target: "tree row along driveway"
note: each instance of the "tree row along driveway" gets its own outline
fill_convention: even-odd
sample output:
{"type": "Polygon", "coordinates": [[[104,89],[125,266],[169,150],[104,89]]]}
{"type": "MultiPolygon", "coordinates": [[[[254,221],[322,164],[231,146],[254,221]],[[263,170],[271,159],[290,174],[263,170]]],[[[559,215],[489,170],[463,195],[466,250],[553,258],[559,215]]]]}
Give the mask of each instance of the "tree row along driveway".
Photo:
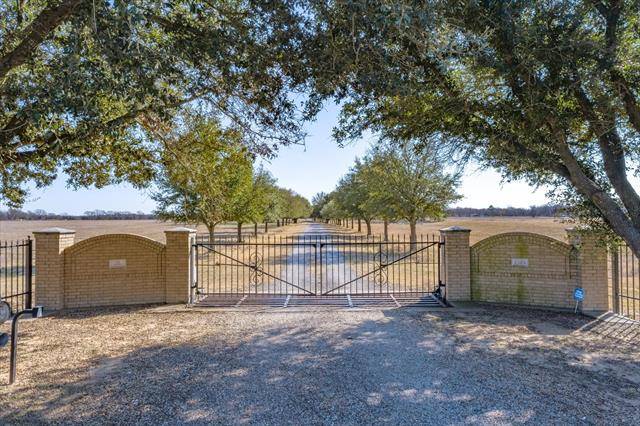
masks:
{"type": "MultiPolygon", "coordinates": [[[[167,423],[194,422],[290,424],[425,423],[461,424],[466,423],[495,424],[520,423],[634,424],[640,414],[640,353],[636,340],[632,343],[584,329],[590,320],[579,316],[519,309],[474,307],[469,309],[356,311],[322,309],[313,312],[245,311],[194,311],[152,307],[74,312],[23,322],[17,385],[7,386],[8,350],[0,350],[0,422],[167,423]]],[[[595,331],[615,333],[605,327],[595,327],[595,331]]]]}
{"type": "MultiPolygon", "coordinates": [[[[329,225],[318,223],[305,223],[303,228],[298,228],[297,239],[298,244],[290,249],[288,258],[281,262],[285,265],[280,272],[280,280],[294,284],[296,286],[288,289],[289,291],[302,293],[306,292],[318,294],[334,289],[348,282],[351,278],[359,275],[357,271],[353,270],[351,263],[337,246],[320,247],[316,244],[315,246],[305,245],[307,241],[314,244],[325,238],[333,238],[345,234],[345,230],[329,225]],[[318,266],[318,256],[321,256],[322,265],[331,265],[330,268],[318,266]]],[[[274,283],[273,288],[267,287],[266,291],[273,292],[277,290],[279,283],[274,283]]]]}

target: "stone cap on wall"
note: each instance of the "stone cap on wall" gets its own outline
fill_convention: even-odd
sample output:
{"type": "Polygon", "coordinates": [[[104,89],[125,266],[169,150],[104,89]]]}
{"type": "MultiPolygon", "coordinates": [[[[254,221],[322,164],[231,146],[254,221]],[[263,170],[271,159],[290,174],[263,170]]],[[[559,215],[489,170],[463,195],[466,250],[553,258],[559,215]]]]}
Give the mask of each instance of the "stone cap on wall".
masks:
{"type": "Polygon", "coordinates": [[[75,234],[76,232],[77,231],[73,230],[57,227],[49,227],[51,228],[47,228],[36,231],[33,231],[33,234],[75,234]]]}
{"type": "Polygon", "coordinates": [[[440,229],[440,232],[471,232],[471,229],[465,228],[458,226],[451,226],[451,227],[440,229]]]}
{"type": "Polygon", "coordinates": [[[194,229],[189,228],[185,227],[174,227],[163,232],[168,233],[195,233],[198,232],[194,229]]]}

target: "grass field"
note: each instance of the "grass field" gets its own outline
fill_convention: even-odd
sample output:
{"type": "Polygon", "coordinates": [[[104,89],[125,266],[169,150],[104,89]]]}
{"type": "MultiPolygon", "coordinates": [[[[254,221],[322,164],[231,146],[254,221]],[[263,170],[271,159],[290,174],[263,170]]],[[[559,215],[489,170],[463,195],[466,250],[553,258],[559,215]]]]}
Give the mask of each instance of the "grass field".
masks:
{"type": "MultiPolygon", "coordinates": [[[[60,227],[76,230],[76,242],[97,235],[113,233],[129,233],[141,235],[164,242],[164,231],[171,228],[174,224],[152,220],[48,220],[44,221],[0,221],[0,241],[13,240],[25,238],[36,230],[51,227],[60,227]]],[[[456,225],[471,229],[471,239],[472,243],[493,235],[504,232],[524,231],[538,233],[565,241],[566,236],[565,228],[572,226],[555,218],[510,217],[485,217],[463,218],[455,217],[438,222],[418,224],[418,234],[436,234],[440,229],[456,225]]],[[[389,232],[393,234],[409,234],[409,228],[407,224],[396,223],[389,225],[389,232]]],[[[217,227],[216,232],[231,234],[235,232],[235,224],[224,224],[217,227]]],[[[373,224],[373,234],[383,234],[383,224],[377,222],[373,224]]],[[[244,232],[253,232],[253,225],[245,225],[244,232]]],[[[205,233],[207,229],[200,225],[197,232],[205,233]]],[[[263,226],[259,226],[260,233],[263,226]]],[[[363,222],[363,231],[365,226],[363,222]]]]}
{"type": "MultiPolygon", "coordinates": [[[[439,222],[421,223],[417,225],[417,234],[438,234],[440,229],[452,226],[458,226],[471,229],[470,240],[474,243],[490,236],[506,232],[529,232],[538,233],[558,239],[566,242],[566,233],[564,229],[573,226],[557,218],[545,217],[451,217],[439,222]]],[[[389,228],[389,233],[399,235],[409,235],[409,225],[405,223],[390,223],[389,228]]],[[[378,235],[383,233],[383,222],[373,222],[372,227],[373,234],[378,235]]],[[[362,231],[366,233],[366,225],[362,221],[362,231]]],[[[357,222],[353,225],[357,227],[357,222]]]]}
{"type": "MultiPolygon", "coordinates": [[[[33,236],[32,232],[45,228],[58,227],[69,229],[76,231],[76,242],[98,235],[116,233],[124,233],[141,235],[161,242],[165,241],[164,231],[180,225],[172,223],[153,220],[37,220],[35,221],[0,221],[0,241],[8,241],[26,238],[28,235],[33,236]]],[[[219,225],[216,229],[216,234],[224,234],[235,235],[237,226],[233,223],[219,225]]],[[[196,228],[199,234],[205,234],[208,230],[203,226],[186,225],[191,228],[196,228]]],[[[243,233],[253,233],[254,229],[253,224],[245,224],[243,228],[243,233]]],[[[260,233],[264,231],[264,224],[259,224],[258,229],[260,233]]],[[[271,223],[270,228],[275,227],[271,223]]]]}

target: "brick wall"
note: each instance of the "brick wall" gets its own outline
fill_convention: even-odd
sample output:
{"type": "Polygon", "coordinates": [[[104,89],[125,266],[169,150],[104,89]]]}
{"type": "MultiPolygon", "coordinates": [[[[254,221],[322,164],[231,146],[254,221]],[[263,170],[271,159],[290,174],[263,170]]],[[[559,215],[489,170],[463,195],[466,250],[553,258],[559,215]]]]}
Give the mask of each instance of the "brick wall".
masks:
{"type": "MultiPolygon", "coordinates": [[[[596,314],[610,308],[611,301],[607,277],[607,256],[604,247],[599,246],[593,237],[581,232],[571,231],[569,244],[544,236],[528,233],[509,233],[492,236],[469,247],[470,230],[453,227],[440,231],[445,243],[441,266],[447,300],[452,302],[469,300],[562,308],[574,308],[573,291],[577,286],[585,289],[585,299],[582,305],[583,312],[596,314]]],[[[95,237],[74,244],[74,231],[57,228],[49,228],[35,233],[37,275],[35,285],[35,301],[50,310],[84,307],[152,303],[183,303],[189,300],[191,274],[189,256],[195,231],[185,228],[177,228],[166,231],[166,245],[144,237],[126,234],[112,234],[95,237]]]]}
{"type": "Polygon", "coordinates": [[[126,234],[110,234],[93,237],[74,244],[75,231],[58,228],[49,228],[35,233],[37,275],[34,287],[35,302],[49,310],[101,306],[156,303],[182,303],[188,300],[190,276],[189,263],[190,246],[195,231],[185,228],[178,228],[166,231],[166,245],[141,236],[126,234]]]}
{"type": "Polygon", "coordinates": [[[452,227],[440,230],[441,236],[445,243],[444,248],[444,255],[440,266],[445,284],[445,296],[447,300],[451,302],[460,301],[467,301],[471,299],[470,288],[470,251],[469,246],[470,230],[458,227],[452,227]]]}
{"type": "Polygon", "coordinates": [[[35,258],[35,262],[37,270],[33,292],[33,296],[36,304],[50,307],[50,309],[59,309],[63,307],[64,303],[64,250],[74,244],[75,235],[75,231],[61,228],[47,228],[34,233],[36,243],[35,258]]]}
{"type": "Polygon", "coordinates": [[[570,308],[574,307],[573,290],[580,285],[578,266],[577,251],[569,244],[541,235],[529,233],[506,233],[493,236],[479,242],[471,247],[471,300],[476,301],[505,303],[562,308],[570,308]]]}
{"type": "Polygon", "coordinates": [[[64,307],[69,308],[94,306],[157,303],[165,301],[165,245],[141,236],[122,234],[111,234],[90,238],[68,248],[64,252],[64,307]]]}
{"type": "Polygon", "coordinates": [[[578,257],[578,273],[580,285],[584,289],[585,297],[582,308],[583,312],[596,315],[613,309],[613,304],[612,289],[608,277],[608,266],[609,268],[607,249],[604,245],[600,243],[595,235],[574,229],[567,230],[569,241],[576,249],[578,257]]]}

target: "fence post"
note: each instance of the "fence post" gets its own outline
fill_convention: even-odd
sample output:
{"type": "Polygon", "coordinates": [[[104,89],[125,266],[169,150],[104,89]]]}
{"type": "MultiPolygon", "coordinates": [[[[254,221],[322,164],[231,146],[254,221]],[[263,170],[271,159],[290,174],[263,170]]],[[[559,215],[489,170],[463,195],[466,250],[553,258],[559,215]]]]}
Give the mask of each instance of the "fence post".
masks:
{"type": "Polygon", "coordinates": [[[470,282],[471,269],[470,260],[470,247],[469,242],[471,229],[454,226],[440,230],[441,237],[444,239],[444,253],[443,264],[445,283],[445,290],[446,300],[451,302],[460,301],[467,301],[471,300],[470,282]]]}
{"type": "Polygon", "coordinates": [[[598,236],[588,231],[573,229],[566,230],[571,245],[576,248],[577,252],[578,270],[578,280],[579,284],[584,290],[584,299],[582,303],[582,312],[586,314],[595,316],[608,311],[611,307],[609,300],[610,295],[608,282],[607,261],[607,251],[606,246],[598,241],[598,236]]]}
{"type": "Polygon", "coordinates": [[[64,309],[64,250],[74,244],[75,236],[75,231],[61,228],[53,227],[34,232],[36,248],[36,259],[35,263],[36,273],[35,287],[34,291],[35,295],[35,304],[44,306],[48,311],[64,309]]]}
{"type": "Polygon", "coordinates": [[[191,247],[195,239],[196,231],[185,227],[178,227],[165,231],[166,245],[166,282],[165,303],[188,303],[191,288],[191,247]]]}
{"type": "Polygon", "coordinates": [[[611,283],[612,299],[613,312],[620,313],[620,308],[619,304],[620,300],[619,294],[620,286],[620,275],[619,254],[620,248],[617,244],[616,246],[612,247],[610,252],[611,256],[611,283]]]}
{"type": "Polygon", "coordinates": [[[25,282],[26,286],[25,290],[27,294],[26,295],[25,309],[31,309],[33,305],[33,276],[32,272],[33,266],[33,241],[30,236],[27,239],[27,249],[25,252],[25,257],[24,261],[25,269],[25,282]]]}

